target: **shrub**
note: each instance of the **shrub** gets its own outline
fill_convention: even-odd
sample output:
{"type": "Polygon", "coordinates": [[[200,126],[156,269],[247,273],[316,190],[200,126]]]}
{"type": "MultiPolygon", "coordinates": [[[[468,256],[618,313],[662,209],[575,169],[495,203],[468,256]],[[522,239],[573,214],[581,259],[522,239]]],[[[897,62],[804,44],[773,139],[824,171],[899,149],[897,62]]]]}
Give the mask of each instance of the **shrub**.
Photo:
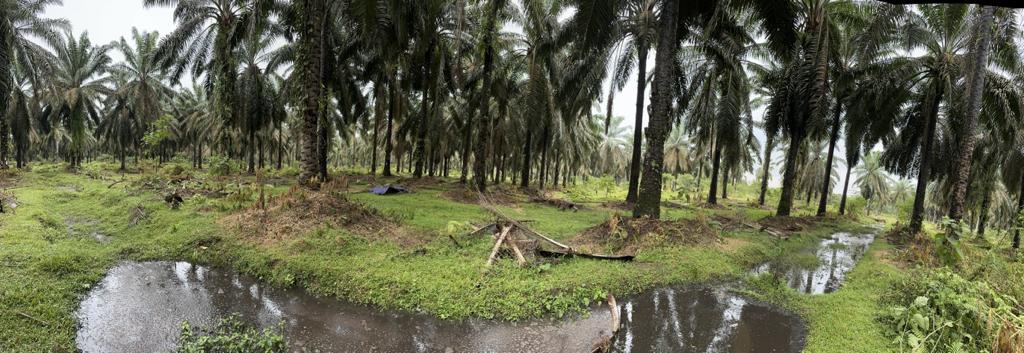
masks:
{"type": "Polygon", "coordinates": [[[889,312],[880,319],[889,326],[900,351],[913,352],[981,352],[1020,353],[1024,347],[1024,318],[1015,308],[1017,304],[1014,299],[995,292],[988,284],[978,281],[969,281],[945,269],[919,276],[911,276],[909,281],[897,284],[883,300],[889,306],[889,312]]]}
{"type": "Polygon", "coordinates": [[[163,175],[171,177],[183,176],[186,172],[186,169],[182,166],[178,164],[167,164],[162,167],[161,172],[163,175]]]}
{"type": "Polygon", "coordinates": [[[209,174],[215,176],[225,176],[233,174],[235,170],[234,166],[229,159],[222,156],[211,156],[209,160],[209,174]]]}
{"type": "Polygon", "coordinates": [[[195,330],[187,321],[182,324],[178,353],[185,353],[282,353],[287,351],[287,347],[282,335],[274,330],[258,330],[242,322],[236,314],[223,319],[211,328],[195,330]]]}

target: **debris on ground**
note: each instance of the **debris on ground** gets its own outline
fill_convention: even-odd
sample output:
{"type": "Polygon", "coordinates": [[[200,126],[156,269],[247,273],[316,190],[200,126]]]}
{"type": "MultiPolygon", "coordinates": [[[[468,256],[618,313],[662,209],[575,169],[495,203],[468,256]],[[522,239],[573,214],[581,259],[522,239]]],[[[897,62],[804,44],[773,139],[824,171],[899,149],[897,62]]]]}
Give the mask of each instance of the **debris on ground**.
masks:
{"type": "MultiPolygon", "coordinates": [[[[495,205],[510,206],[514,206],[526,200],[527,196],[519,189],[502,185],[490,187],[490,189],[485,195],[487,201],[495,205]]],[[[441,196],[456,202],[470,204],[478,204],[482,201],[479,192],[465,187],[457,187],[441,193],[441,196]]]]}
{"type": "Polygon", "coordinates": [[[296,186],[279,196],[268,197],[264,208],[257,204],[243,211],[226,217],[221,220],[222,225],[239,230],[243,235],[264,242],[274,243],[300,237],[314,230],[326,227],[334,227],[343,228],[353,234],[368,240],[390,240],[405,248],[417,246],[426,242],[425,237],[401,226],[388,218],[375,209],[348,200],[341,191],[332,189],[326,184],[317,191],[309,190],[296,186]]]}
{"type": "Polygon", "coordinates": [[[615,214],[602,224],[595,226],[584,231],[570,241],[580,249],[594,251],[603,251],[615,254],[635,254],[640,250],[647,247],[666,245],[691,245],[708,244],[718,242],[721,238],[718,232],[710,226],[706,219],[692,219],[663,220],[648,218],[634,218],[615,214]]]}
{"type": "Polygon", "coordinates": [[[178,191],[168,194],[164,197],[164,201],[173,209],[178,209],[180,205],[185,201],[178,191]]]}
{"type": "Polygon", "coordinates": [[[487,268],[503,253],[514,256],[520,267],[530,262],[526,257],[537,255],[548,257],[577,257],[608,260],[633,261],[634,255],[604,255],[591,253],[564,244],[527,227],[521,222],[507,216],[491,204],[487,197],[482,196],[480,205],[493,214],[497,219],[494,224],[488,225],[480,228],[470,234],[479,234],[487,230],[494,230],[493,235],[495,242],[487,262],[487,268]]]}
{"type": "Polygon", "coordinates": [[[612,209],[626,211],[632,211],[634,207],[633,203],[629,203],[624,201],[609,201],[601,204],[602,207],[612,209]]]}
{"type": "Polygon", "coordinates": [[[782,216],[765,217],[758,221],[758,223],[763,230],[769,230],[775,233],[777,233],[772,235],[787,235],[804,231],[814,226],[819,221],[814,217],[804,217],[782,216]]]}
{"type": "Polygon", "coordinates": [[[407,193],[410,191],[402,185],[387,184],[382,186],[378,186],[371,188],[370,192],[377,195],[390,195],[402,193],[407,193]]]}
{"type": "Polygon", "coordinates": [[[580,205],[566,200],[549,198],[542,196],[531,196],[529,200],[530,202],[544,204],[552,206],[557,208],[562,211],[570,211],[576,212],[581,209],[580,205]]]}
{"type": "Polygon", "coordinates": [[[143,221],[146,220],[149,216],[144,206],[140,204],[134,207],[130,210],[129,219],[129,226],[135,226],[139,224],[143,221]]]}

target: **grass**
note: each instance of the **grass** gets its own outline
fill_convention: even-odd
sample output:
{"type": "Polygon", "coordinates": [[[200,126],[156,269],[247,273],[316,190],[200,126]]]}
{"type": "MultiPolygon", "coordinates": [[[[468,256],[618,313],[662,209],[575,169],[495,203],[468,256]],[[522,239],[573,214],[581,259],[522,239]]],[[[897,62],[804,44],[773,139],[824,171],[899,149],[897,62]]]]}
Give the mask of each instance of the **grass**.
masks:
{"type": "MultiPolygon", "coordinates": [[[[493,218],[479,206],[450,201],[441,195],[451,184],[418,188],[415,193],[383,197],[363,192],[364,184],[355,184],[349,198],[373,208],[430,238],[424,245],[407,249],[387,240],[356,236],[341,228],[322,227],[278,242],[264,243],[217,223],[232,208],[218,209],[212,199],[186,202],[180,209],[171,210],[158,194],[129,187],[124,183],[108,187],[117,178],[109,165],[89,165],[90,176],[65,172],[61,165],[42,165],[13,177],[17,186],[7,191],[18,199],[18,210],[0,216],[0,284],[0,351],[75,351],[75,311],[82,296],[118,261],[181,260],[230,267],[278,286],[302,286],[314,294],[339,297],[384,308],[422,311],[446,318],[478,317],[512,319],[577,312],[610,293],[622,296],[656,286],[740,278],[754,265],[798,250],[835,231],[860,227],[853,220],[843,219],[807,231],[784,242],[745,230],[722,233],[735,246],[664,246],[642,250],[633,263],[577,259],[520,268],[505,259],[485,273],[484,264],[492,243],[485,236],[455,247],[444,234],[451,223],[485,222],[493,218]],[[130,213],[140,206],[148,216],[135,226],[129,224],[130,213]],[[107,234],[109,242],[98,241],[92,233],[107,234]]],[[[868,317],[883,280],[891,270],[873,259],[855,268],[846,287],[835,295],[808,297],[787,295],[785,303],[809,319],[810,333],[808,352],[826,352],[849,343],[850,331],[874,337],[868,317]],[[828,328],[827,321],[835,321],[853,328],[828,328]]],[[[530,227],[563,241],[619,212],[591,204],[578,212],[564,212],[547,205],[524,203],[501,210],[514,218],[531,220],[530,227]]],[[[695,218],[701,213],[756,219],[770,214],[770,210],[749,206],[754,186],[731,188],[733,197],[724,209],[664,208],[664,218],[695,218]]],[[[278,182],[268,193],[281,194],[291,185],[278,182]]],[[[127,176],[132,180],[152,176],[153,172],[127,176]]],[[[250,183],[253,177],[237,177],[230,179],[250,183]]],[[[803,215],[814,210],[797,208],[803,215]]],[[[883,341],[868,347],[884,347],[883,341]]]]}
{"type": "Polygon", "coordinates": [[[849,272],[842,288],[835,292],[824,295],[810,295],[800,294],[773,279],[770,275],[765,275],[749,280],[747,293],[755,297],[793,310],[806,320],[808,327],[808,338],[804,353],[849,352],[888,352],[893,350],[892,340],[885,335],[886,329],[876,318],[884,309],[878,303],[880,297],[896,282],[904,279],[904,274],[884,260],[892,246],[880,240],[874,243],[866,255],[853,270],[849,272]]]}

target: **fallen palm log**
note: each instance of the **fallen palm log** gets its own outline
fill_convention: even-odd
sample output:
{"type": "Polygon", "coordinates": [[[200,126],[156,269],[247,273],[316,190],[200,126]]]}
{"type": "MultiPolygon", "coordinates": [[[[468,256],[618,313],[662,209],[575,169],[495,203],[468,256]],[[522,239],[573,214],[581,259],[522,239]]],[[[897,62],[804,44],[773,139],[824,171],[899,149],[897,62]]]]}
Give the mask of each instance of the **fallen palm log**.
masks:
{"type": "Polygon", "coordinates": [[[545,257],[577,257],[603,260],[626,261],[633,261],[635,257],[634,255],[612,255],[590,254],[579,252],[567,252],[553,251],[538,249],[538,254],[545,257]]]}
{"type": "MultiPolygon", "coordinates": [[[[632,261],[635,256],[627,255],[620,256],[612,255],[590,254],[581,252],[570,246],[562,243],[529,228],[518,221],[506,215],[488,202],[485,196],[481,193],[480,198],[482,207],[494,215],[497,219],[494,226],[501,230],[502,235],[508,231],[517,231],[524,235],[550,245],[556,249],[552,250],[546,250],[537,248],[536,252],[542,256],[557,257],[571,257],[575,256],[592,259],[626,261],[632,261]]],[[[521,257],[522,253],[516,246],[514,241],[507,241],[504,236],[499,236],[496,242],[488,261],[488,267],[489,267],[502,244],[508,242],[515,253],[518,261],[522,264],[526,261],[521,257]]],[[[491,226],[486,226],[473,232],[476,233],[484,229],[490,229],[491,226]]]]}
{"type": "Polygon", "coordinates": [[[495,243],[487,262],[487,267],[490,267],[493,263],[500,249],[512,228],[513,227],[504,227],[500,235],[495,243]]]}
{"type": "Polygon", "coordinates": [[[738,223],[751,229],[754,229],[758,231],[767,233],[780,239],[787,240],[789,237],[782,233],[767,226],[758,226],[750,224],[746,222],[741,221],[738,223]]]}

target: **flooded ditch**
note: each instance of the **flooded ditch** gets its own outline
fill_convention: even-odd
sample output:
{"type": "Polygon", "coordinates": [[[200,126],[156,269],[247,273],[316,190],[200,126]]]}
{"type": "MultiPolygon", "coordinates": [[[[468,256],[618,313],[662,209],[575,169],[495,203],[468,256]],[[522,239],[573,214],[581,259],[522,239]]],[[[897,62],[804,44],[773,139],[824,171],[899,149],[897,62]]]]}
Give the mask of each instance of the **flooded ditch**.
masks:
{"type": "Polygon", "coordinates": [[[729,293],[725,288],[663,288],[644,293],[621,303],[622,324],[613,345],[612,352],[631,353],[666,352],[701,353],[769,353],[800,352],[804,344],[805,331],[803,322],[796,316],[764,304],[754,302],[729,293]]]}
{"type": "MultiPolygon", "coordinates": [[[[382,311],[329,298],[316,298],[298,289],[282,290],[264,286],[252,278],[227,271],[181,262],[131,262],[118,265],[87,295],[77,314],[81,325],[76,341],[83,352],[169,352],[175,348],[181,323],[186,320],[195,325],[206,326],[236,312],[243,320],[262,327],[281,327],[291,350],[299,352],[591,352],[611,331],[611,312],[607,306],[595,306],[588,315],[555,321],[540,319],[513,323],[478,319],[460,321],[444,320],[422,314],[382,311]]],[[[612,347],[613,351],[626,353],[667,352],[799,352],[803,345],[803,324],[799,318],[762,304],[751,302],[719,288],[662,288],[619,300],[622,325],[612,347]]]]}
{"type": "Polygon", "coordinates": [[[761,265],[753,270],[751,274],[758,275],[765,273],[770,273],[785,281],[789,287],[806,294],[822,294],[834,292],[840,288],[845,279],[847,273],[854,268],[857,263],[867,251],[874,238],[874,234],[835,233],[830,238],[821,240],[814,248],[808,249],[805,253],[789,255],[761,265]]]}

